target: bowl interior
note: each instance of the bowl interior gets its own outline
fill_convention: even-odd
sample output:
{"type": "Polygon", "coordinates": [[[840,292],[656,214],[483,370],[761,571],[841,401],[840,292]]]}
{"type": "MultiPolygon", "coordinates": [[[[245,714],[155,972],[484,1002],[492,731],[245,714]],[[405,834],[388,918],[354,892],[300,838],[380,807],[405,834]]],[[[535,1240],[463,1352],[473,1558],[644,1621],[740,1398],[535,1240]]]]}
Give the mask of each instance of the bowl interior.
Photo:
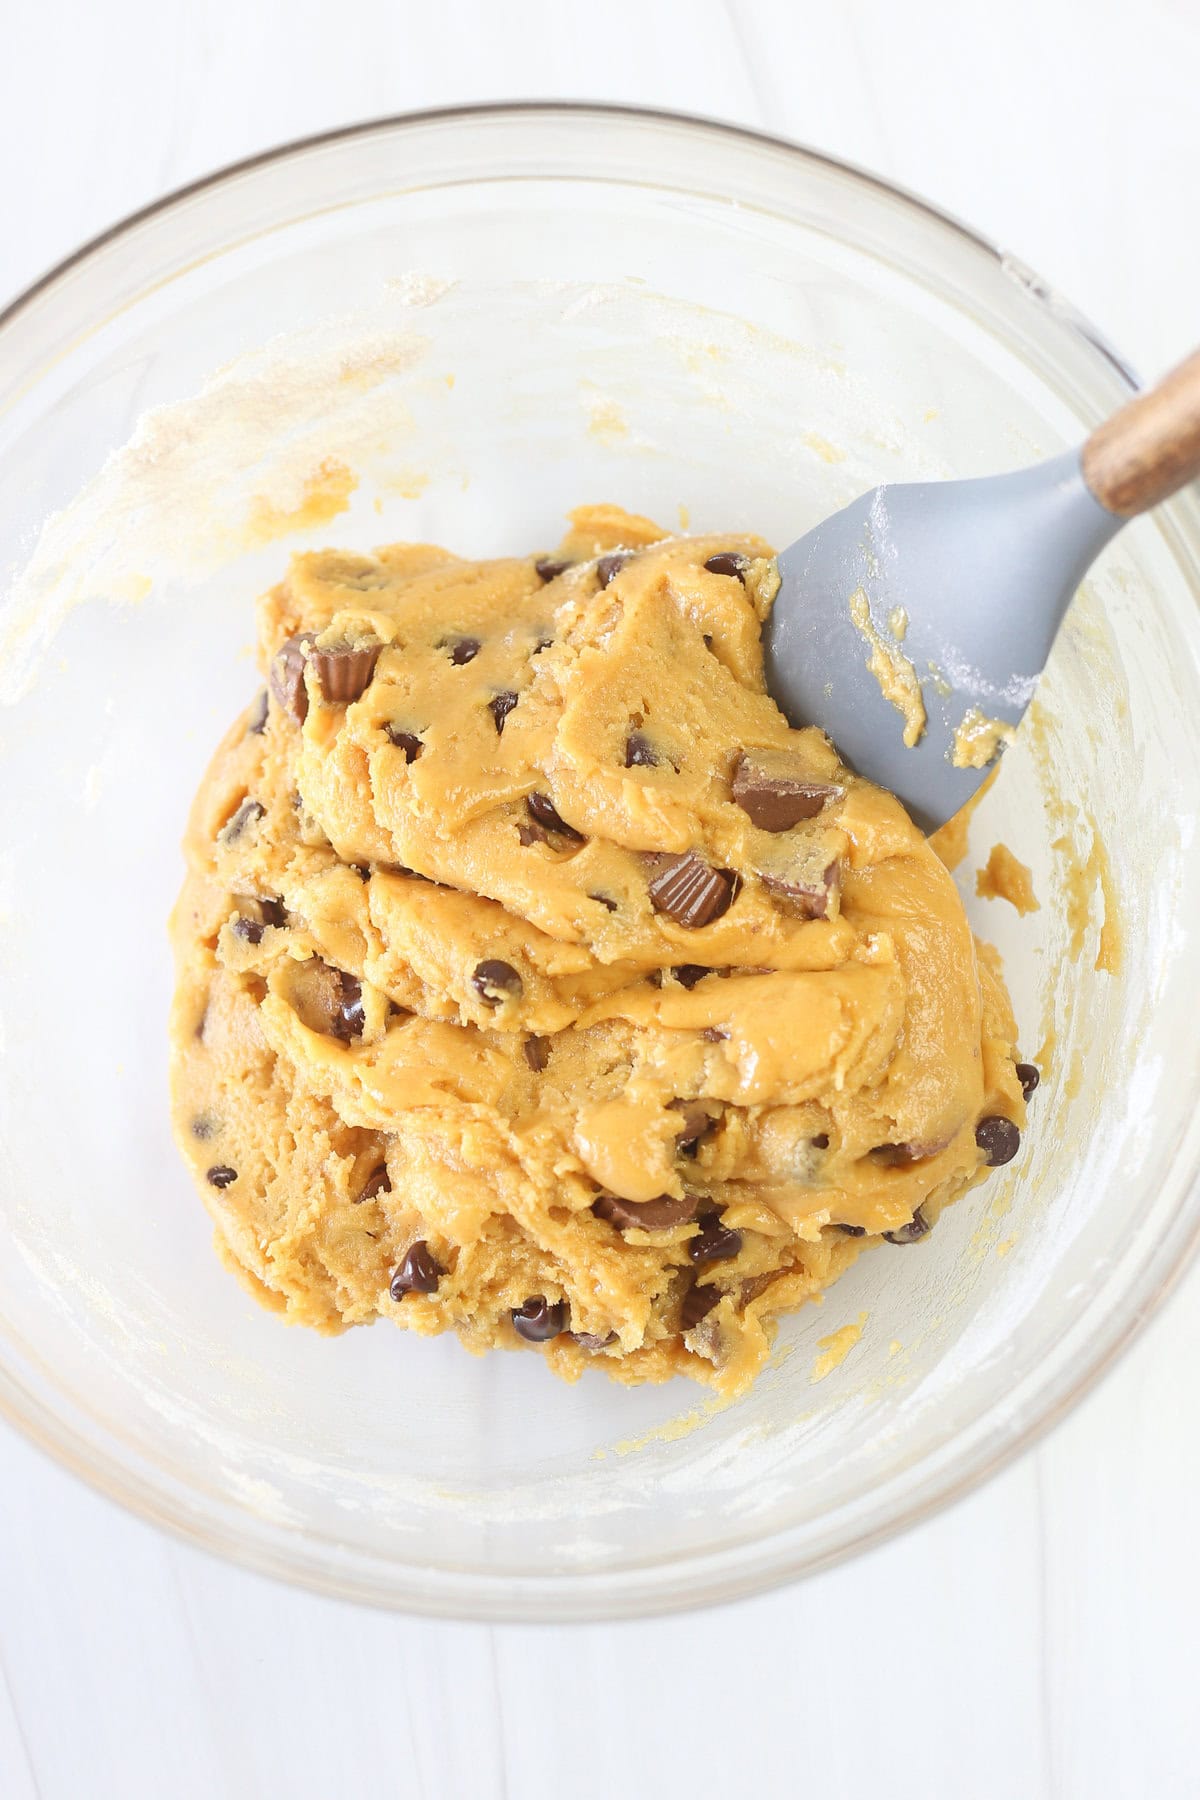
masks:
{"type": "Polygon", "coordinates": [[[7,338],[23,363],[0,408],[0,778],[5,829],[0,847],[0,1396],[26,1429],[129,1503],[265,1568],[386,1604],[520,1618],[665,1606],[718,1597],[825,1560],[913,1515],[975,1475],[1061,1404],[1108,1353],[1179,1261],[1194,1229],[1197,870],[1188,853],[1200,789],[1194,511],[1184,503],[1128,530],[1098,566],[1059,641],[1036,708],[974,820],[959,880],[977,932],[1002,950],[1027,1055],[1044,1071],[1021,1158],[946,1213],[928,1244],[867,1255],[826,1299],[783,1325],[772,1365],[748,1398],[722,1411],[688,1385],[629,1392],[596,1375],[562,1388],[532,1354],[473,1360],[455,1343],[372,1329],[331,1341],[280,1327],[224,1273],[167,1129],[164,1032],[172,977],[163,926],[178,884],[184,810],[221,730],[255,690],[251,603],[296,547],[429,539],[469,554],[552,546],[568,506],[613,499],[678,529],[754,528],[782,544],[877,480],[997,470],[1060,449],[1120,396],[1114,370],[983,250],[931,215],[815,158],[696,126],[614,118],[582,149],[571,116],[499,115],[482,162],[478,120],[403,125],[252,170],[135,228],[10,321],[7,338]],[[974,871],[999,840],[1032,868],[1041,910],[1025,917],[975,894],[974,871]],[[862,1317],[862,1337],[840,1367],[814,1382],[818,1340],[862,1317]]]}

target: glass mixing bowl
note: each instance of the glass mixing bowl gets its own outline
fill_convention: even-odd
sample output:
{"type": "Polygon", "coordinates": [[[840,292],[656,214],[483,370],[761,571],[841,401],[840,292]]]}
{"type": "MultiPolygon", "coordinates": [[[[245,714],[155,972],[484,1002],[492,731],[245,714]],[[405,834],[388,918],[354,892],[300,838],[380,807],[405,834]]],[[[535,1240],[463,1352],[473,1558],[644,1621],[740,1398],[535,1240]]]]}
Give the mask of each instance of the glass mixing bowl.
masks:
{"type": "Polygon", "coordinates": [[[1022,1051],[1045,1065],[1021,1158],[947,1212],[927,1244],[869,1253],[825,1301],[784,1323],[773,1363],[748,1398],[721,1411],[688,1384],[628,1392],[597,1374],[561,1387],[533,1353],[474,1360],[453,1339],[421,1340],[380,1327],[331,1341],[281,1326],[225,1274],[168,1132],[164,1036],[171,977],[163,925],[178,884],[184,809],[221,730],[258,686],[248,658],[252,600],[296,546],[430,538],[471,554],[550,544],[569,505],[613,499],[675,527],[758,529],[781,544],[876,480],[993,471],[1059,450],[1125,397],[1130,378],[1087,328],[1024,268],[928,207],[858,172],[778,141],[695,120],[590,107],[523,106],[406,117],[281,151],[189,189],[98,240],[16,303],[0,322],[0,1223],[0,1405],[28,1436],[136,1512],[251,1566],[342,1596],[430,1613],[519,1620],[611,1616],[719,1601],[819,1567],[921,1517],[994,1469],[1075,1399],[1151,1309],[1187,1258],[1197,1227],[1200,863],[1192,849],[1200,781],[1200,519],[1193,495],[1130,527],[1097,569],[1057,646],[1040,701],[972,828],[962,887],[978,931],[1001,946],[1020,1015],[1022,1051]],[[1027,918],[975,894],[971,872],[999,839],[1032,867],[1042,909],[1027,918]],[[861,1339],[837,1369],[814,1382],[817,1340],[866,1314],[861,1339]],[[1122,940],[1119,974],[1094,967],[1104,911],[1122,940]]]}

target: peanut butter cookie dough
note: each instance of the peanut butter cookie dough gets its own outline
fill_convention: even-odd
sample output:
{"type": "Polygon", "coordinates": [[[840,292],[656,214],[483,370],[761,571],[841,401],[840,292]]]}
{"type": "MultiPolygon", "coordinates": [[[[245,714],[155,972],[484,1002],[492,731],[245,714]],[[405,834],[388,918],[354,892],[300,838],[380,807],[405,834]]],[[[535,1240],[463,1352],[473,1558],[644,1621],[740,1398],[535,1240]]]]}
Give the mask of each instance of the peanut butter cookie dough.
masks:
{"type": "Polygon", "coordinates": [[[171,924],[179,978],[172,1019],[173,1100],[177,1138],[215,1222],[219,1252],[261,1302],[327,1333],[383,1317],[426,1334],[453,1328],[473,1351],[533,1344],[569,1380],[592,1363],[631,1384],[686,1373],[733,1394],[767,1359],[774,1318],[820,1293],[870,1244],[888,1255],[926,1235],[943,1204],[1017,1150],[1032,1069],[1014,1064],[1012,1016],[993,955],[973,940],[951,877],[893,797],[848,772],[819,730],[791,730],[764,691],[759,630],[778,580],[768,546],[748,536],[667,537],[649,520],[599,506],[580,510],[553,555],[472,563],[425,544],[301,555],[258,607],[260,652],[269,687],[223,740],[194,804],[186,838],[187,878],[171,924]]]}

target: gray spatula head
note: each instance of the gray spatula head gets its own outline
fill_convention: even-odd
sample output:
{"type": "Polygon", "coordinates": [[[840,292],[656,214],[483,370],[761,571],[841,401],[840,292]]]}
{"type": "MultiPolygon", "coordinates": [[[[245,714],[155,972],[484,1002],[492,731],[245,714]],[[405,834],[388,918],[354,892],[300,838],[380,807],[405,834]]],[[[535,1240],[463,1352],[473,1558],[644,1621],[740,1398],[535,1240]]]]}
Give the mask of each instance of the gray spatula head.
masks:
{"type": "Polygon", "coordinates": [[[1030,701],[1063,615],[1086,569],[1125,520],[1098,503],[1084,481],[1078,450],[1031,468],[983,479],[881,486],[829,518],[779,556],[781,584],[764,632],[768,689],[794,725],[818,723],[856,771],[896,793],[921,828],[931,832],[957,812],[988,775],[1001,737],[988,723],[1016,726],[1030,701]]]}

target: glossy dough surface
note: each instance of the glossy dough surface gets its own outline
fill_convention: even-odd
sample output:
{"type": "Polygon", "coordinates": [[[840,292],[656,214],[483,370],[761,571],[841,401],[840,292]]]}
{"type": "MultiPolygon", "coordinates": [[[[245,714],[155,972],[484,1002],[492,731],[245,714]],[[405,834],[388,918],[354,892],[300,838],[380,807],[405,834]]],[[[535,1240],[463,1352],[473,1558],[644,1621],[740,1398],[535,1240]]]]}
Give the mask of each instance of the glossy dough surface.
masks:
{"type": "Polygon", "coordinates": [[[763,689],[759,627],[778,581],[767,545],[746,536],[667,538],[648,520],[600,506],[580,510],[555,558],[469,562],[427,545],[301,555],[258,607],[260,654],[272,691],[229,730],[195,799],[186,839],[188,875],[171,924],[179,978],[171,1027],[176,1135],[214,1219],[219,1252],[266,1305],[326,1332],[384,1317],[428,1334],[452,1327],[474,1351],[532,1343],[568,1379],[592,1363],[631,1383],[684,1372],[736,1393],[767,1360],[774,1317],[819,1293],[885,1232],[911,1242],[986,1165],[975,1132],[981,1118],[1024,1123],[1009,1005],[991,955],[974,942],[950,874],[892,796],[850,775],[819,731],[791,731],[763,689]]]}

